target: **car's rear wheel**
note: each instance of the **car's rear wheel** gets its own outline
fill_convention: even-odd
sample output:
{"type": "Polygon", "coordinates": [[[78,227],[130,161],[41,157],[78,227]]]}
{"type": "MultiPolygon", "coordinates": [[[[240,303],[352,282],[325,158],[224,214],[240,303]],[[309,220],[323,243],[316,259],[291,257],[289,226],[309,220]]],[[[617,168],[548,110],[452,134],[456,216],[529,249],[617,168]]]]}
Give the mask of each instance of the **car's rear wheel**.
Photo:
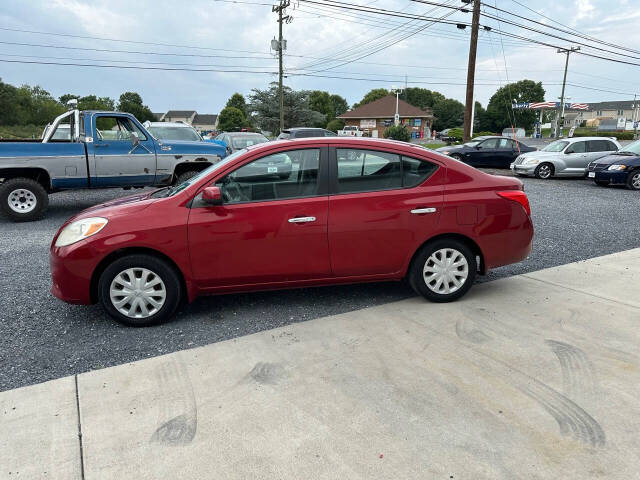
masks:
{"type": "Polygon", "coordinates": [[[107,313],[119,322],[126,325],[140,327],[160,324],[171,318],[178,306],[181,296],[181,285],[179,277],[175,269],[164,260],[150,255],[140,254],[134,254],[117,259],[106,268],[100,277],[98,287],[100,302],[107,313]]]}
{"type": "Polygon", "coordinates": [[[48,208],[48,194],[42,185],[34,180],[29,178],[14,178],[6,181],[0,185],[0,210],[11,219],[15,221],[31,221],[36,220],[42,217],[48,208]]]}
{"type": "Polygon", "coordinates": [[[636,190],[640,190],[640,170],[636,170],[629,173],[627,180],[627,186],[629,189],[636,190]]]}
{"type": "Polygon", "coordinates": [[[554,170],[554,166],[549,163],[542,163],[535,168],[534,174],[536,178],[543,179],[547,179],[553,176],[554,170]]]}
{"type": "Polygon", "coordinates": [[[470,289],[474,282],[476,274],[476,259],[470,248],[462,242],[454,239],[442,239],[426,244],[418,253],[414,259],[409,274],[409,280],[413,289],[430,301],[439,302],[448,302],[453,301],[461,297],[470,289]]]}

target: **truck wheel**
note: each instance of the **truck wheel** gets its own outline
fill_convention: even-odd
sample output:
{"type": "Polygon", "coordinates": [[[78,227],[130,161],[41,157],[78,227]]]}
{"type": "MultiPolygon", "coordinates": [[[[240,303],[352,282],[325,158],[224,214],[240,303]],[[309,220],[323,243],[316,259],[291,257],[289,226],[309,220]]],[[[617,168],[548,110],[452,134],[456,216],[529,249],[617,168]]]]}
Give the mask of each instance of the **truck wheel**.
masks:
{"type": "Polygon", "coordinates": [[[176,177],[175,185],[178,185],[191,178],[198,174],[200,172],[193,170],[188,171],[184,172],[176,177]]]}
{"type": "Polygon", "coordinates": [[[46,211],[48,206],[48,195],[44,187],[33,179],[25,178],[13,178],[0,184],[0,210],[14,221],[31,221],[36,220],[42,217],[46,211]]]}

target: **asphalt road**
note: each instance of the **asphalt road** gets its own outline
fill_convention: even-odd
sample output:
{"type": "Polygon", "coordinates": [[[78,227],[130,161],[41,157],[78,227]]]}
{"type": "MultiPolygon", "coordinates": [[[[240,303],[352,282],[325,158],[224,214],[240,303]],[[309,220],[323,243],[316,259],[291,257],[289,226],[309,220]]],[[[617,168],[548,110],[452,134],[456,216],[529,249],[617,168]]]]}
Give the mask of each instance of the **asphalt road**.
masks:
{"type": "MultiPolygon", "coordinates": [[[[130,193],[121,189],[59,193],[51,196],[48,217],[38,222],[19,224],[0,218],[0,391],[228,339],[288,324],[390,302],[415,295],[406,285],[393,283],[372,284],[232,295],[202,298],[183,308],[173,322],[158,327],[139,329],[123,327],[113,321],[97,306],[71,306],[58,301],[49,292],[48,248],[55,230],[72,214],[100,202],[130,193]]],[[[523,179],[531,203],[536,231],[533,253],[525,262],[494,270],[479,281],[486,281],[624,250],[640,246],[640,194],[620,188],[601,188],[586,180],[549,180],[523,179]]]]}

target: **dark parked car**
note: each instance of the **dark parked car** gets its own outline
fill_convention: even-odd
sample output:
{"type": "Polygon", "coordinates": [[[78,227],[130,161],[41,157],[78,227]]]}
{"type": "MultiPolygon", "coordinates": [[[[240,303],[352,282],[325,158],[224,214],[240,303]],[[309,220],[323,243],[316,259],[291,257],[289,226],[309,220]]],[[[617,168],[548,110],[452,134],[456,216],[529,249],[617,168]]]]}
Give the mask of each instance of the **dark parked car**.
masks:
{"type": "Polygon", "coordinates": [[[483,137],[476,137],[471,141],[461,145],[453,146],[448,146],[437,149],[437,151],[475,167],[486,167],[509,168],[511,163],[522,153],[536,151],[537,149],[523,144],[515,140],[499,136],[487,136],[483,137]]]}
{"type": "Polygon", "coordinates": [[[637,141],[623,147],[619,151],[590,163],[588,167],[588,177],[593,179],[595,183],[601,186],[614,185],[626,185],[629,189],[636,190],[640,190],[640,141],[637,141]]]}
{"type": "Polygon", "coordinates": [[[245,132],[224,132],[217,136],[214,140],[224,142],[227,150],[227,153],[230,154],[236,151],[256,144],[268,142],[270,140],[261,133],[245,132]]]}
{"type": "Polygon", "coordinates": [[[296,128],[283,129],[278,138],[279,140],[286,139],[304,138],[319,137],[334,137],[338,135],[331,131],[325,129],[319,128],[301,127],[296,128]]]}
{"type": "Polygon", "coordinates": [[[73,304],[101,303],[109,314],[124,324],[143,326],[170,319],[182,301],[191,301],[200,295],[404,279],[429,301],[444,302],[460,299],[472,286],[477,273],[523,260],[531,252],[533,231],[528,200],[519,179],[488,174],[421,147],[389,140],[337,137],[263,143],[235,153],[178,186],[145,193],[95,206],[69,219],[54,237],[51,248],[52,294],[73,304]],[[269,157],[285,155],[297,166],[286,182],[273,176],[252,179],[256,162],[269,163],[269,157]]]}

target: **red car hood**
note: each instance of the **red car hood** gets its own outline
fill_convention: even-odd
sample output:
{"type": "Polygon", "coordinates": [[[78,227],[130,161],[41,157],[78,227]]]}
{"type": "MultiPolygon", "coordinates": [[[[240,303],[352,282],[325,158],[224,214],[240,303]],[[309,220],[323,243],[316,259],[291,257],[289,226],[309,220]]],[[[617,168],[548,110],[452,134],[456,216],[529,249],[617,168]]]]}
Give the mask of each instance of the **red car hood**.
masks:
{"type": "Polygon", "coordinates": [[[114,199],[104,203],[93,206],[80,212],[67,222],[81,218],[94,217],[104,217],[108,218],[143,210],[158,200],[149,196],[154,192],[147,192],[114,199]]]}

